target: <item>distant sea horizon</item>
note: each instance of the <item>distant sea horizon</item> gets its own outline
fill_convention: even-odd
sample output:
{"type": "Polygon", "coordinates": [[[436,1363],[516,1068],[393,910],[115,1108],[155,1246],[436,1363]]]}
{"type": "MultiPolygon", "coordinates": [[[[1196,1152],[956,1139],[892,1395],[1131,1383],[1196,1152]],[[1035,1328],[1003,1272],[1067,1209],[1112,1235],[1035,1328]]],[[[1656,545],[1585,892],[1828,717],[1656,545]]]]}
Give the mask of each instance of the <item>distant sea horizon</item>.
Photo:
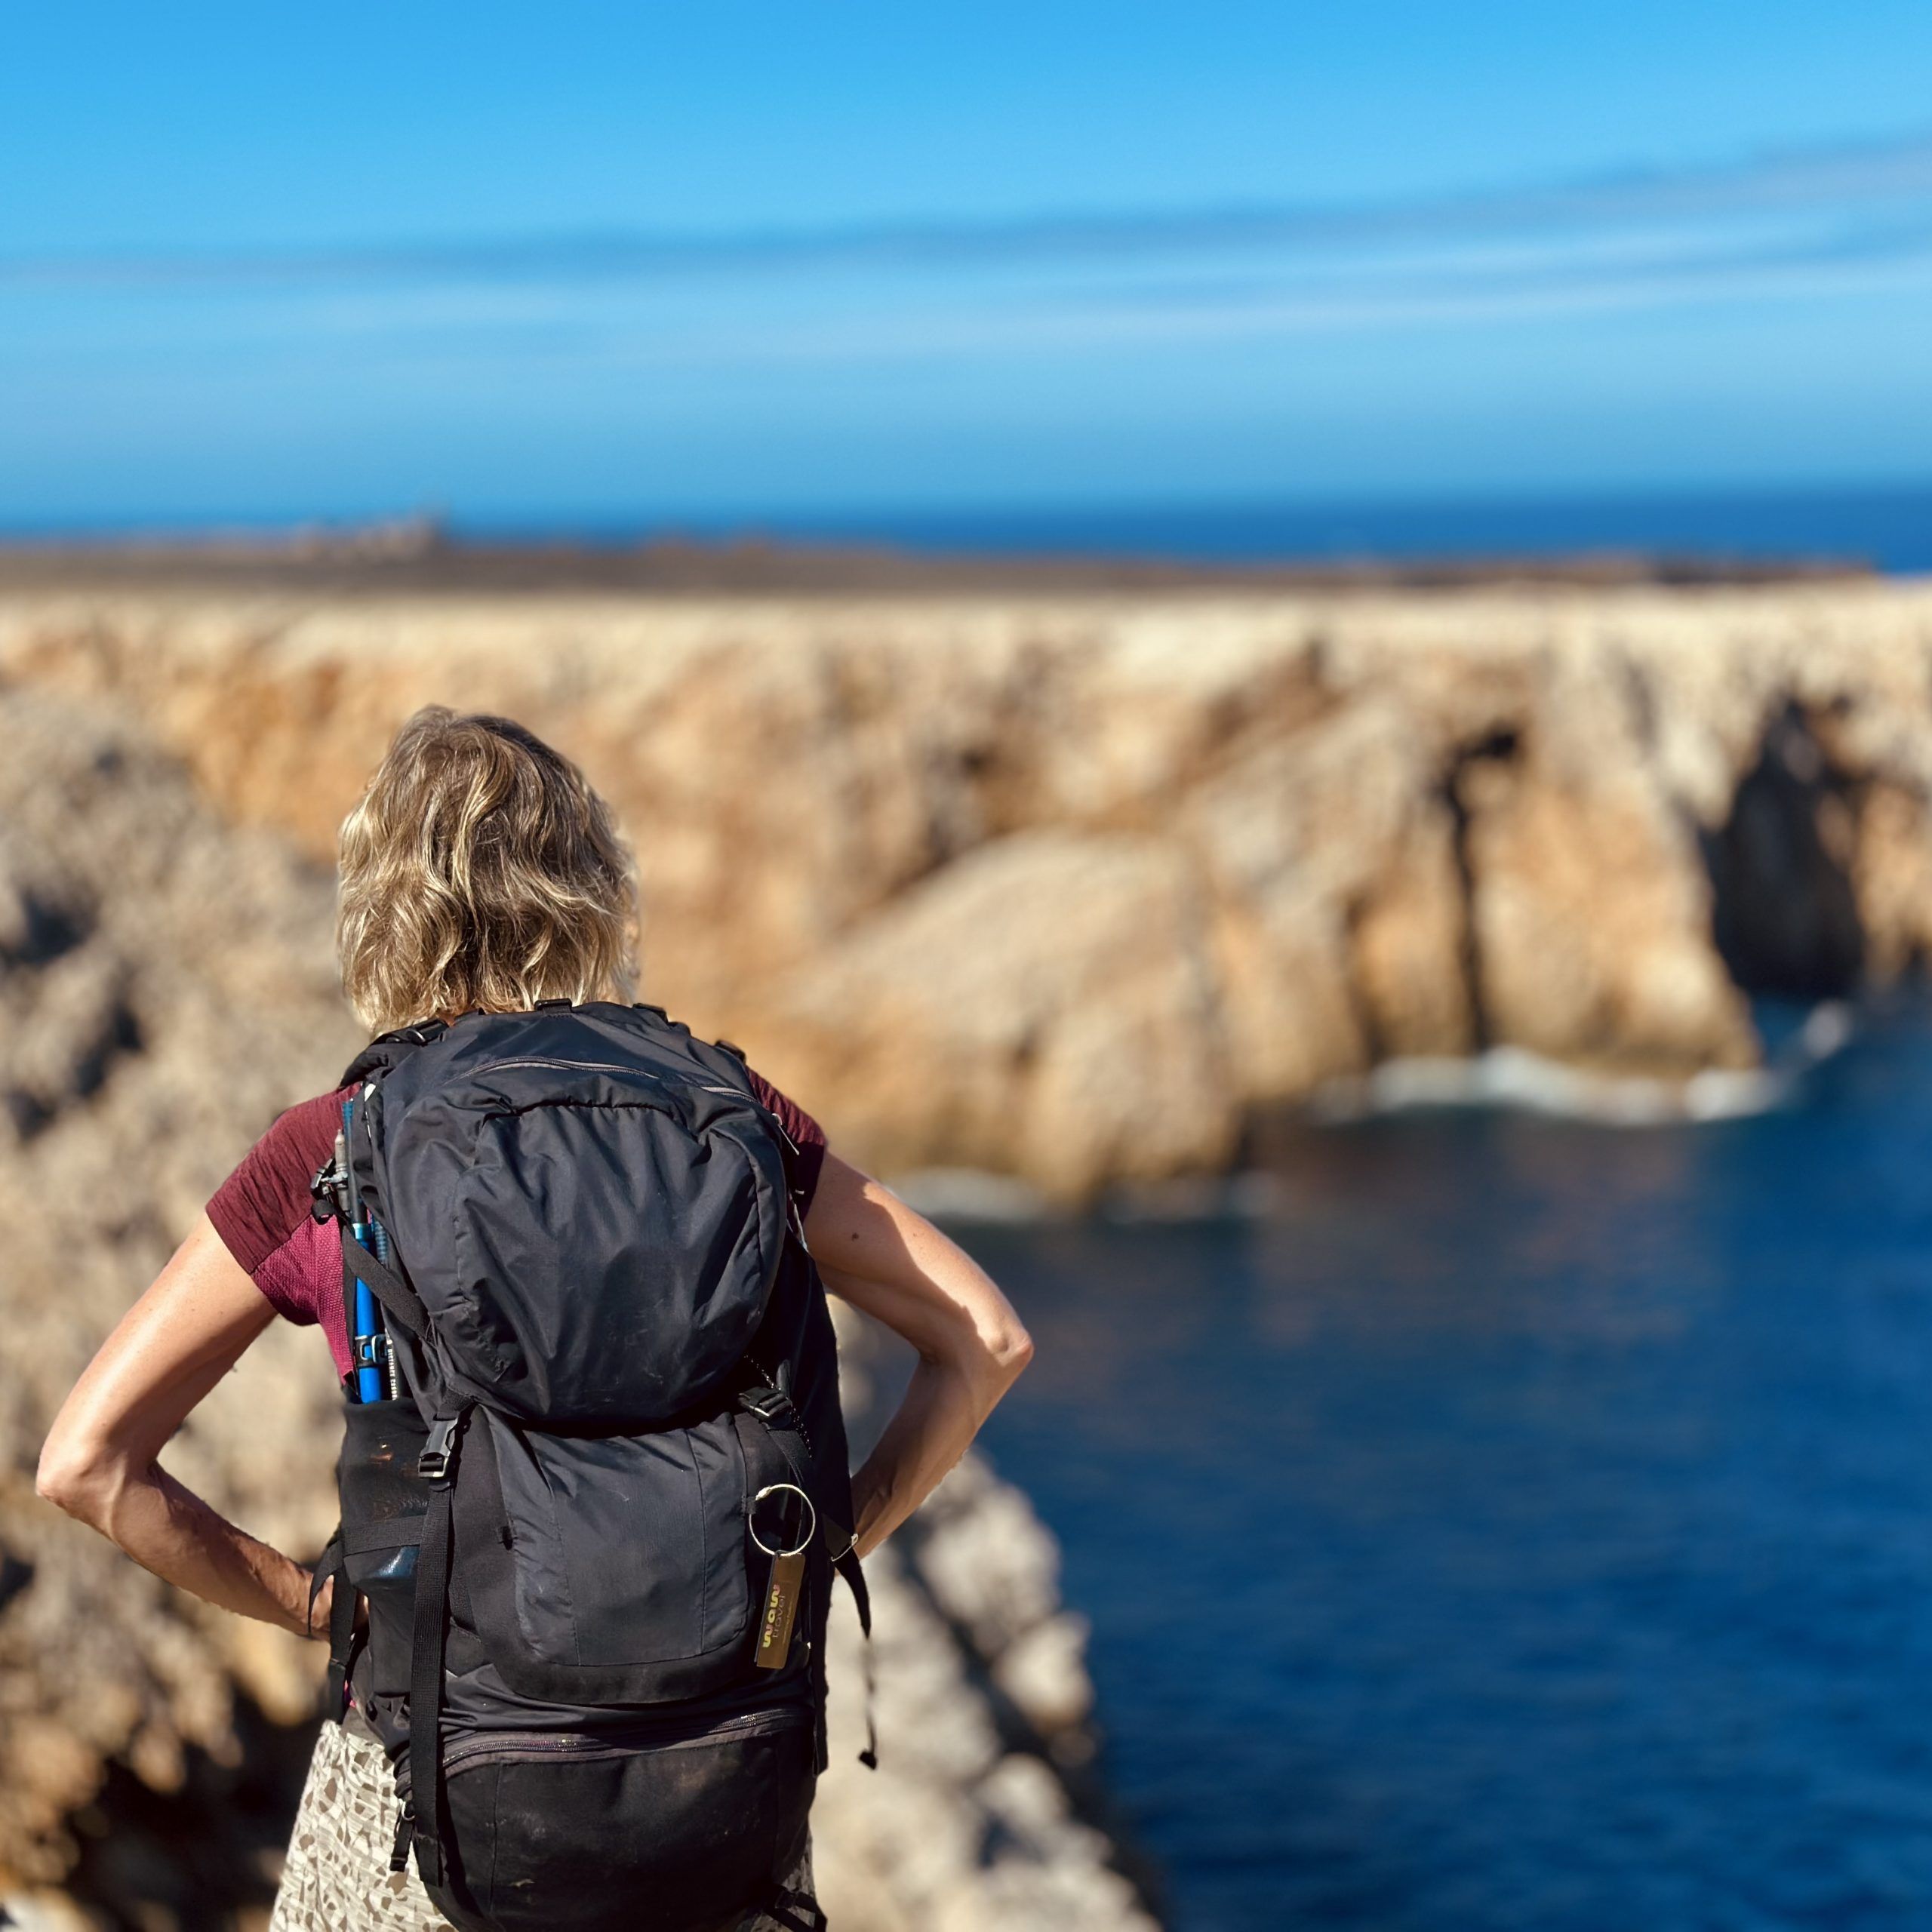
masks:
{"type": "Polygon", "coordinates": [[[881,549],[941,558],[1075,558],[1213,568],[1367,568],[1601,558],[1759,567],[1841,565],[1894,575],[1932,571],[1932,478],[1921,482],[1832,486],[1521,492],[1504,495],[1266,500],[1256,497],[974,507],[520,515],[421,510],[388,515],[217,514],[0,524],[0,546],[179,545],[419,529],[452,545],[577,546],[593,552],[663,543],[881,549]]]}
{"type": "MultiPolygon", "coordinates": [[[[1922,483],[1860,488],[1574,494],[1551,492],[1478,497],[1211,502],[919,511],[667,524],[657,534],[768,536],[777,540],[830,543],[878,543],[944,555],[1074,556],[1194,565],[1372,565],[1605,556],[1766,564],[1784,560],[1862,565],[1887,575],[1932,571],[1932,479],[1922,483]]],[[[456,531],[509,535],[512,527],[457,522],[456,531]]]]}

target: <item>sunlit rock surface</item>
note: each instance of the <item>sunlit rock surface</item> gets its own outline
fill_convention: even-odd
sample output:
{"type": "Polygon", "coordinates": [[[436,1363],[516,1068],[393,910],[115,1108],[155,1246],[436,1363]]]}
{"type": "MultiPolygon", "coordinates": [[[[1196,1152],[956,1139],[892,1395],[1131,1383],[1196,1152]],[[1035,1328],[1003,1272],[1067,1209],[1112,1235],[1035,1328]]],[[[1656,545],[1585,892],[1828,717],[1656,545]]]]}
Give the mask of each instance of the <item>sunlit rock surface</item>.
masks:
{"type": "MultiPolygon", "coordinates": [[[[229,1751],[232,1684],[274,1715],[292,1721],[312,1707],[313,1669],[297,1640],[220,1616],[172,1591],[33,1497],[32,1473],[47,1423],[95,1346],[164,1262],[225,1171],[280,1107],[328,1084],[356,1039],[331,980],[328,882],[266,835],[226,829],[196,800],[176,763],[125,731],[36,694],[2,691],[0,705],[0,1215],[10,1251],[0,1275],[0,1539],[11,1583],[0,1607],[0,1868],[15,1879],[57,1877],[69,1850],[62,1821],[93,1792],[104,1757],[123,1756],[154,1787],[179,1786],[186,1750],[229,1751]]],[[[190,1421],[169,1451],[169,1466],[218,1506],[282,1547],[312,1552],[333,1522],[327,1475],[337,1423],[332,1375],[319,1340],[278,1323],[190,1421]]]]}
{"type": "Polygon", "coordinates": [[[1224,1163],[1255,1110],[1363,1077],[1384,1063],[1518,1048],[1596,1072],[1674,1081],[1756,1060],[1746,992],[1831,992],[1907,969],[1932,928],[1932,592],[1915,585],[1844,583],[1743,589],[1620,589],[780,601],[20,593],[0,599],[0,672],[128,706],[188,761],[204,795],[226,816],[283,831],[318,860],[389,731],[428,700],[509,711],[580,755],[619,806],[638,848],[647,894],[648,989],[703,1029],[737,1038],[875,1166],[1004,1170],[1062,1198],[1224,1163]]]}

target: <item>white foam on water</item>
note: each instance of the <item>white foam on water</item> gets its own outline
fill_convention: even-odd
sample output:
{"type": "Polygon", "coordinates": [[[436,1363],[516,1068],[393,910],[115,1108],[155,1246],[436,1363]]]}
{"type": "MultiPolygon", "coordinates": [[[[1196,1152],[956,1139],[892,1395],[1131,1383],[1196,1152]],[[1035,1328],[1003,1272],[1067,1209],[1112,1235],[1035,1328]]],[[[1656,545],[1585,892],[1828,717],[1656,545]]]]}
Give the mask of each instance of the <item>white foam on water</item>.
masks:
{"type": "MultiPolygon", "coordinates": [[[[1721,1121],[1758,1115],[1793,1103],[1804,1075],[1850,1042],[1856,1015],[1848,1003],[1830,1001],[1816,1006],[1761,1069],[1704,1070],[1680,1079],[1614,1074],[1576,1067],[1518,1047],[1499,1047],[1471,1057],[1401,1057],[1383,1063],[1364,1075],[1328,1082],[1306,1104],[1309,1118],[1333,1124],[1430,1109],[1495,1108],[1629,1128],[1721,1121]]],[[[1117,1222],[1168,1224],[1227,1219],[1266,1219],[1281,1203],[1284,1177],[1263,1169],[1120,1185],[1107,1190],[1096,1207],[1103,1218],[1117,1222]]],[[[893,1191],[920,1212],[941,1223],[1012,1226],[1038,1224],[1072,1214],[1023,1179],[969,1167],[934,1166],[891,1177],[893,1191]]]]}
{"type": "Polygon", "coordinates": [[[1854,1031],[1854,1015],[1846,1002],[1828,1001],[1814,1009],[1786,1047],[1762,1068],[1740,1070],[1707,1069],[1681,1079],[1615,1074],[1576,1067],[1518,1047],[1498,1047],[1468,1058],[1398,1058],[1383,1063],[1365,1075],[1331,1081],[1315,1095],[1309,1110],[1317,1119],[1337,1122],[1430,1108],[1497,1107],[1630,1127],[1732,1118],[1765,1112],[1791,1103],[1803,1075],[1847,1044],[1854,1031]]]}

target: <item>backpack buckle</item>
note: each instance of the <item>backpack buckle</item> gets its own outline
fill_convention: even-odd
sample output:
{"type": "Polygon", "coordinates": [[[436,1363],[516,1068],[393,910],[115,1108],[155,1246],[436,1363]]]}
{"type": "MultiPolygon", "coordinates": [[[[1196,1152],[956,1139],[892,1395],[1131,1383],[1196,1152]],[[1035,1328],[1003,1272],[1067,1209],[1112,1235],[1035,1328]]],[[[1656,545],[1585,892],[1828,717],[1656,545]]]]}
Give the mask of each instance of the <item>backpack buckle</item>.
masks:
{"type": "Polygon", "coordinates": [[[769,1384],[755,1384],[741,1391],[739,1398],[741,1406],[771,1426],[798,1432],[801,1417],[790,1397],[783,1390],[769,1384]]]}
{"type": "Polygon", "coordinates": [[[436,1420],[432,1423],[425,1447],[419,1457],[416,1472],[418,1477],[439,1487],[451,1480],[458,1438],[464,1417],[460,1414],[454,1417],[436,1420]]]}
{"type": "Polygon", "coordinates": [[[386,1368],[395,1358],[392,1340],[386,1331],[369,1334],[361,1334],[352,1337],[354,1364],[358,1367],[386,1368]]]}

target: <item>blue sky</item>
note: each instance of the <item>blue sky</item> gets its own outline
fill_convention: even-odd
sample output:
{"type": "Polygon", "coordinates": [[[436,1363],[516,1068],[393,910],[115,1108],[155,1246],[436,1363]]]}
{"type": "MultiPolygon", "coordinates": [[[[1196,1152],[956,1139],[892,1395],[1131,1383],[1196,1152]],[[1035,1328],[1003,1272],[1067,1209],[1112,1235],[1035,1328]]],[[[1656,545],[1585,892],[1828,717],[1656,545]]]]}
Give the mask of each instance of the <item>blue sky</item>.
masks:
{"type": "Polygon", "coordinates": [[[429,506],[469,519],[579,525],[1005,506],[1498,494],[1932,478],[1932,10],[1921,5],[1256,5],[427,6],[307,10],[66,5],[13,14],[0,66],[0,523],[20,526],[371,516],[429,506]]]}

